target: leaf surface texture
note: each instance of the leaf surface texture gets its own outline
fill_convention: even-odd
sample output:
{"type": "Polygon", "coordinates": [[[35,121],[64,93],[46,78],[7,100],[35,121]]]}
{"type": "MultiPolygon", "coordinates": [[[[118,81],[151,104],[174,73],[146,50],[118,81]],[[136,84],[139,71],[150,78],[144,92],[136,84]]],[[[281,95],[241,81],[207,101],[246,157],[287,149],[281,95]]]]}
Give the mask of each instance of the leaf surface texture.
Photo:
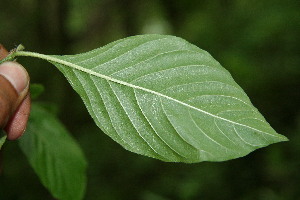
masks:
{"type": "Polygon", "coordinates": [[[228,71],[224,68],[208,53],[180,38],[172,36],[156,35],[143,35],[123,39],[86,53],[69,56],[50,56],[48,60],[58,67],[81,97],[94,121],[103,131],[127,150],[165,161],[180,162],[223,161],[243,156],[258,148],[274,143],[287,140],[284,136],[277,134],[253,105],[246,94],[235,82],[228,71]]]}

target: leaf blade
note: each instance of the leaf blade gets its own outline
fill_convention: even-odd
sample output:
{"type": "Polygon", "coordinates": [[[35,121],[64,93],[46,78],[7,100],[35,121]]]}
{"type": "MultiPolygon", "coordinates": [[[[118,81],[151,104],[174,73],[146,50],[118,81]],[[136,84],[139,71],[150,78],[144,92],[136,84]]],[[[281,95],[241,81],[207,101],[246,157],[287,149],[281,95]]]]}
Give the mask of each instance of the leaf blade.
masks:
{"type": "Polygon", "coordinates": [[[108,135],[127,149],[131,151],[166,161],[184,162],[219,161],[235,158],[245,155],[256,149],[275,142],[286,141],[285,137],[276,133],[252,104],[248,97],[240,87],[234,81],[229,72],[225,69],[208,53],[180,38],[171,36],[153,35],[146,35],[127,38],[117,41],[106,46],[86,53],[73,56],[50,56],[45,58],[58,67],[82,98],[96,124],[108,135]],[[102,103],[96,103],[101,98],[102,103]]]}
{"type": "Polygon", "coordinates": [[[51,114],[39,105],[33,104],[28,126],[26,132],[19,141],[19,145],[26,156],[30,164],[39,177],[44,186],[49,190],[54,197],[64,200],[75,199],[82,199],[84,194],[86,183],[86,161],[82,152],[77,144],[67,131],[57,119],[54,115],[51,114]]]}

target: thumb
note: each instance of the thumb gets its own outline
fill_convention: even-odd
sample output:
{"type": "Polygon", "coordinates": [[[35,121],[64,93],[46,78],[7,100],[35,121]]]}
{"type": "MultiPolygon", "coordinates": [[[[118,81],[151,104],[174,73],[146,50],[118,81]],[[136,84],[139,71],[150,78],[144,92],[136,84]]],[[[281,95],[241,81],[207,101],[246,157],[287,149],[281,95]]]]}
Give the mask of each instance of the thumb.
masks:
{"type": "Polygon", "coordinates": [[[0,65],[0,127],[3,128],[6,124],[8,120],[15,111],[28,92],[29,84],[29,78],[28,74],[24,68],[19,64],[15,62],[6,62],[0,65]]]}

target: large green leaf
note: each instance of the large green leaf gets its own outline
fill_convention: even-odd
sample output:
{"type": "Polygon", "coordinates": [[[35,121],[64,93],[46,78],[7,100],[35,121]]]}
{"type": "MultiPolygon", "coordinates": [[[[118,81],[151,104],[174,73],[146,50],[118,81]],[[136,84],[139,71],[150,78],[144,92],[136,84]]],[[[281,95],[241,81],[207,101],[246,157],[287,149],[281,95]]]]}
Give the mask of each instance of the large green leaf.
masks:
{"type": "Polygon", "coordinates": [[[33,104],[27,130],[25,134],[21,138],[19,143],[22,150],[25,154],[34,170],[37,174],[46,188],[48,188],[54,197],[61,200],[78,200],[83,198],[86,185],[86,162],[83,153],[78,145],[59,121],[51,114],[40,106],[33,104]]]}
{"type": "Polygon", "coordinates": [[[85,53],[72,56],[48,56],[30,52],[19,51],[15,56],[31,56],[45,59],[53,63],[65,75],[72,86],[82,98],[89,112],[99,127],[108,135],[120,144],[127,150],[166,161],[182,162],[221,161],[243,156],[256,149],[273,143],[287,140],[285,137],[276,133],[252,104],[246,94],[234,81],[230,74],[208,53],[178,37],[158,35],[146,35],[126,38],[112,43],[104,47],[85,53]]]}

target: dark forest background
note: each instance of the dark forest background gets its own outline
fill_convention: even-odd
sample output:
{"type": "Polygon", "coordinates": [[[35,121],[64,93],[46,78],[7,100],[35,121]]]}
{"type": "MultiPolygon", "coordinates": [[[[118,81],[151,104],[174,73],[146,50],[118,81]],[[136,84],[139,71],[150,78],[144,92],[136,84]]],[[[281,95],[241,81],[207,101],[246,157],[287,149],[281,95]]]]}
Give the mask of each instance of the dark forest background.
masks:
{"type": "MultiPolygon", "coordinates": [[[[296,0],[196,0],[154,0],[148,1],[126,0],[0,0],[0,42],[10,50],[21,42],[27,50],[48,54],[74,54],[94,49],[118,39],[133,35],[150,33],[169,34],[181,37],[209,52],[230,72],[236,81],[245,91],[256,106],[275,130],[289,138],[289,142],[275,144],[256,151],[242,158],[220,163],[211,163],[185,164],[167,163],[128,152],[100,131],[92,120],[79,97],[72,89],[59,71],[53,66],[44,61],[30,58],[18,58],[20,62],[28,69],[33,83],[42,83],[47,89],[38,100],[52,103],[59,117],[82,146],[89,163],[88,172],[88,184],[85,199],[90,200],[140,199],[145,200],[191,200],[196,199],[291,200],[298,199],[300,195],[300,57],[300,2],[296,0]]],[[[3,171],[0,177],[0,200],[49,200],[54,199],[41,184],[19,148],[16,142],[6,142],[3,152],[3,171]]]]}

